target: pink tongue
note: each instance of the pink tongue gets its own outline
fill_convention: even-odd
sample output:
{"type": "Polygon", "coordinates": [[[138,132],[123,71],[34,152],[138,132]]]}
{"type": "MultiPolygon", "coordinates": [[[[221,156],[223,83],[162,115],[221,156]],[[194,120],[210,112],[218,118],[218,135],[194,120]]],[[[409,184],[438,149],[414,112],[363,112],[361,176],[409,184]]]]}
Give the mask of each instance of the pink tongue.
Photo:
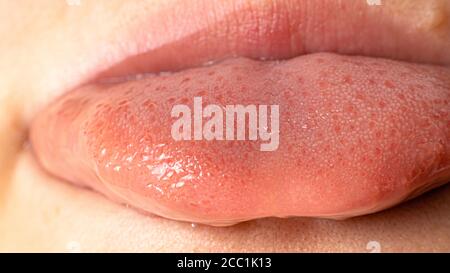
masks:
{"type": "Polygon", "coordinates": [[[151,76],[119,83],[93,84],[68,93],[39,114],[31,128],[31,139],[38,158],[49,172],[70,181],[91,187],[120,202],[127,203],[142,210],[175,219],[221,225],[267,216],[302,216],[345,217],[373,212],[395,204],[420,191],[447,181],[450,175],[450,74],[449,69],[361,57],[347,57],[330,54],[313,54],[282,62],[258,62],[245,59],[234,59],[213,66],[188,70],[168,75],[151,76]],[[171,134],[172,125],[177,119],[170,116],[173,105],[184,104],[193,109],[193,97],[202,97],[204,109],[207,105],[279,105],[279,147],[274,151],[261,151],[261,144],[269,142],[260,140],[227,140],[174,141],[171,134]]]}

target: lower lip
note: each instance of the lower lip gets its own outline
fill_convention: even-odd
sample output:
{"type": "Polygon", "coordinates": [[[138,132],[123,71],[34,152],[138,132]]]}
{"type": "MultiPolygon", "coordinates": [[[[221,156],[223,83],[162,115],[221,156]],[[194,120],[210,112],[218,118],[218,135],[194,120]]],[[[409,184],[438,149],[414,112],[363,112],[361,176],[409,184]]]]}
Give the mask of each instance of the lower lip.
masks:
{"type": "Polygon", "coordinates": [[[39,161],[50,173],[78,184],[89,186],[115,200],[167,218],[218,225],[226,225],[245,220],[269,216],[295,216],[346,217],[374,212],[404,200],[412,192],[446,179],[450,175],[449,118],[449,71],[444,68],[361,57],[347,57],[331,54],[312,54],[281,62],[258,62],[245,59],[229,60],[214,66],[192,69],[168,75],[156,75],[120,82],[89,85],[64,95],[36,117],[31,129],[31,139],[39,161]],[[261,140],[251,141],[216,140],[174,141],[171,132],[171,110],[175,104],[194,105],[193,97],[202,97],[204,104],[229,105],[279,105],[280,113],[279,147],[271,152],[260,152],[261,140]]]}

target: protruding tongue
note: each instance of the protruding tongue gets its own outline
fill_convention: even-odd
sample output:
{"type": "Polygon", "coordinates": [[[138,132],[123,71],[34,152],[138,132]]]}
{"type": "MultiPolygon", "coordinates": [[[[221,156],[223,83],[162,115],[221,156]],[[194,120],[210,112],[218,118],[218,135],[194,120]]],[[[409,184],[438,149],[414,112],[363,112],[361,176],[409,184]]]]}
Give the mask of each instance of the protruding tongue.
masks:
{"type": "Polygon", "coordinates": [[[450,175],[450,71],[445,68],[404,63],[364,57],[347,57],[331,54],[313,54],[282,62],[258,62],[245,59],[234,59],[212,66],[187,70],[173,74],[155,75],[113,83],[93,84],[68,93],[53,103],[36,117],[31,129],[31,139],[38,159],[50,173],[75,183],[90,187],[118,201],[168,218],[219,225],[230,224],[244,220],[269,216],[296,216],[345,217],[374,212],[400,202],[419,190],[446,182],[450,175]],[[246,119],[236,119],[231,129],[238,131],[239,122],[246,121],[243,139],[227,138],[227,108],[240,106],[255,114],[247,114],[246,119]],[[175,131],[185,134],[174,138],[174,126],[182,116],[186,118],[175,131]],[[203,111],[202,125],[194,124],[198,111],[203,111]],[[220,126],[210,127],[213,116],[221,121],[220,126]],[[268,152],[260,148],[269,143],[273,144],[268,152]],[[279,106],[279,118],[274,115],[277,108],[271,106],[279,106]],[[220,140],[205,136],[209,133],[220,140]],[[279,120],[279,132],[275,126],[279,120]],[[264,106],[267,112],[264,120],[264,106]]]}

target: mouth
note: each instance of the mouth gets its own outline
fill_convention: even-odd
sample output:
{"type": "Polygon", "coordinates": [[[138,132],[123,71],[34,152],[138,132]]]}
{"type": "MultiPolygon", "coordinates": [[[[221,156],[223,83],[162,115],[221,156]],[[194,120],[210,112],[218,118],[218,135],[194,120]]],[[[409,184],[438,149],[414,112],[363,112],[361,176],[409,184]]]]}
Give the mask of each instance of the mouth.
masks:
{"type": "MultiPolygon", "coordinates": [[[[128,204],[144,212],[178,220],[216,225],[228,225],[254,218],[300,216],[342,218],[375,212],[403,201],[413,194],[448,181],[450,161],[449,129],[450,71],[442,65],[449,63],[447,29],[448,7],[431,0],[424,6],[432,15],[424,18],[406,5],[395,21],[389,18],[396,6],[370,7],[363,1],[356,8],[337,1],[316,1],[315,4],[295,4],[296,10],[284,6],[268,6],[255,11],[247,5],[236,10],[225,5],[216,24],[207,24],[208,18],[193,19],[180,36],[169,27],[142,34],[143,25],[152,25],[151,15],[138,16],[136,22],[128,26],[115,38],[127,44],[108,41],[109,47],[98,57],[87,60],[84,72],[74,69],[72,80],[56,93],[64,93],[38,113],[31,126],[30,138],[37,158],[48,172],[63,179],[98,191],[118,202],[128,204]],[[251,119],[249,114],[243,139],[195,139],[195,131],[188,135],[192,138],[174,139],[171,131],[176,120],[171,114],[175,105],[195,106],[195,98],[202,98],[200,106],[215,105],[222,109],[229,105],[279,105],[279,122],[278,135],[279,143],[273,151],[261,151],[262,139],[250,140],[251,119]],[[409,19],[416,19],[411,32],[399,33],[409,19]],[[355,26],[356,19],[365,24],[355,26]]],[[[188,7],[196,15],[204,8],[214,9],[207,5],[188,7]]],[[[95,51],[87,50],[84,57],[93,56],[95,51]]],[[[180,24],[184,18],[167,24],[180,24]]]]}

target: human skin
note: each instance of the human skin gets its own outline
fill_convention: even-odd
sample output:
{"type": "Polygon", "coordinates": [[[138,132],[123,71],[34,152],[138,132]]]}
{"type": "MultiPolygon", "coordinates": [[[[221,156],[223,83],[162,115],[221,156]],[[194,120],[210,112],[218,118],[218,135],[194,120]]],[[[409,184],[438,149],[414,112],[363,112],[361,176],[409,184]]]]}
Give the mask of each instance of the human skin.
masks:
{"type": "MultiPolygon", "coordinates": [[[[311,219],[260,219],[225,228],[215,228],[178,222],[141,214],[133,210],[111,202],[95,192],[70,185],[49,176],[37,165],[27,145],[23,145],[31,117],[62,90],[76,83],[70,81],[72,70],[90,69],[79,65],[80,56],[94,56],[94,42],[113,40],[119,25],[129,22],[131,18],[143,18],[143,11],[159,13],[177,10],[182,4],[172,1],[135,2],[132,7],[123,5],[123,1],[98,1],[76,7],[53,1],[35,4],[31,1],[5,1],[0,4],[2,16],[9,23],[1,25],[0,33],[4,41],[0,45],[0,70],[2,74],[0,85],[2,92],[0,125],[1,165],[0,249],[4,251],[66,251],[69,243],[76,240],[84,251],[366,251],[366,244],[370,241],[379,241],[383,251],[449,251],[450,207],[450,189],[446,187],[384,212],[343,221],[311,219]],[[92,16],[93,8],[97,13],[92,16]]],[[[392,12],[405,20],[421,18],[413,9],[410,13],[394,8],[397,3],[400,7],[403,1],[398,1],[390,8],[392,12]]],[[[429,29],[437,40],[448,46],[448,40],[442,39],[443,29],[425,21],[422,26],[429,29]]],[[[154,50],[154,56],[167,56],[169,50],[154,50]]],[[[194,53],[189,66],[204,60],[194,53]]],[[[252,8],[256,10],[266,10],[264,5],[272,2],[265,2],[260,7],[253,2],[252,8]]],[[[448,18],[439,10],[431,13],[436,18],[448,18]]],[[[287,58],[289,54],[274,54],[283,51],[278,49],[268,54],[287,58]]],[[[248,55],[255,51],[248,49],[234,53],[240,55],[248,55]]],[[[424,56],[420,61],[436,62],[431,56],[424,56]]],[[[171,43],[169,39],[154,47],[161,48],[171,43]]],[[[161,65],[156,61],[149,69],[157,70],[161,65]]],[[[181,65],[173,60],[171,69],[181,65]]],[[[446,1],[429,1],[437,4],[446,1]]],[[[227,55],[225,50],[218,55],[227,55]]],[[[426,3],[417,1],[418,5],[426,3]]]]}

